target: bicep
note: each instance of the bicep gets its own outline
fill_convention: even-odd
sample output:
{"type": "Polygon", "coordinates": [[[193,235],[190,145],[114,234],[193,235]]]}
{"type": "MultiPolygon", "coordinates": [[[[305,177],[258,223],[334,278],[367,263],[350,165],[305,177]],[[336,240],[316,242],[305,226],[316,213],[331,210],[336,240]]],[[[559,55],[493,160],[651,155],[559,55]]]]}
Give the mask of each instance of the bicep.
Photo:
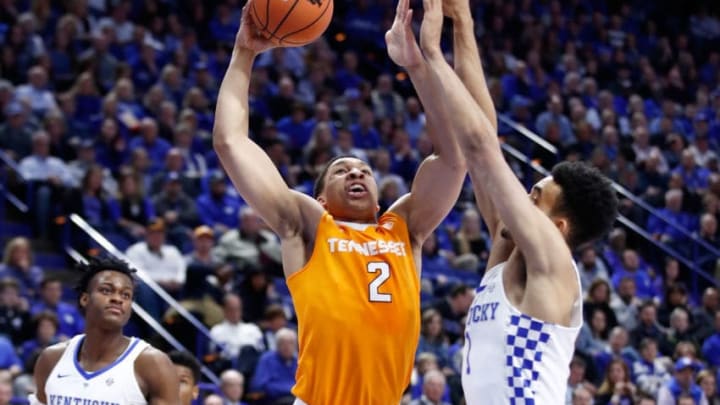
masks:
{"type": "Polygon", "coordinates": [[[298,232],[301,225],[300,209],[296,204],[289,189],[275,166],[263,150],[249,138],[240,137],[231,143],[215,143],[215,149],[224,168],[242,197],[249,205],[255,209],[273,231],[284,237],[298,232]]]}
{"type": "Polygon", "coordinates": [[[413,181],[410,193],[396,202],[389,210],[405,217],[411,237],[418,241],[424,241],[430,233],[434,231],[454,206],[459,196],[466,173],[463,165],[459,162],[454,162],[431,155],[422,162],[413,181]]]}

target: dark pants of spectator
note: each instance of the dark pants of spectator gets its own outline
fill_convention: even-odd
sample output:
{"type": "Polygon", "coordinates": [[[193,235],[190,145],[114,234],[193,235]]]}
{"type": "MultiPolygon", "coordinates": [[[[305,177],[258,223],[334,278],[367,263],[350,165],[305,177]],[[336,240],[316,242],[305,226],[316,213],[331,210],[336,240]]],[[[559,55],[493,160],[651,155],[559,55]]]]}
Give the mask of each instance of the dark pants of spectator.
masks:
{"type": "Polygon", "coordinates": [[[135,293],[135,301],[150,315],[156,320],[161,321],[164,313],[167,308],[166,302],[145,283],[139,283],[135,293]]]}

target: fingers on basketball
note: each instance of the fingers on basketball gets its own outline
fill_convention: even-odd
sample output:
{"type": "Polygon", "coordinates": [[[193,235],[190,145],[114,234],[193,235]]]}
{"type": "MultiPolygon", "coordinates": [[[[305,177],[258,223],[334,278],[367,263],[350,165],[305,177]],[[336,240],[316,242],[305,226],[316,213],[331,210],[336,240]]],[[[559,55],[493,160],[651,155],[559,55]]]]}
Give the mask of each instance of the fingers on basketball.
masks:
{"type": "Polygon", "coordinates": [[[301,46],[313,42],[325,32],[332,18],[334,7],[333,0],[250,0],[249,5],[249,13],[260,35],[281,46],[301,46]]]}

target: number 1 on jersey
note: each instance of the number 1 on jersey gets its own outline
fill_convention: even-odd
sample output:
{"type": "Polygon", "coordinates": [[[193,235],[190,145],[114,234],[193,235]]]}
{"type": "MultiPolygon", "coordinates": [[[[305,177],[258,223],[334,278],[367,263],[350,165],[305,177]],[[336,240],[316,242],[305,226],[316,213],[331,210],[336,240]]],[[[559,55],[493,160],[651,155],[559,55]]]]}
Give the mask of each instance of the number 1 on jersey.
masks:
{"type": "Polygon", "coordinates": [[[367,271],[371,273],[375,273],[379,272],[378,276],[369,283],[369,300],[372,302],[382,302],[387,303],[392,302],[392,294],[379,292],[380,286],[390,278],[390,268],[387,262],[373,262],[367,264],[367,271]]]}

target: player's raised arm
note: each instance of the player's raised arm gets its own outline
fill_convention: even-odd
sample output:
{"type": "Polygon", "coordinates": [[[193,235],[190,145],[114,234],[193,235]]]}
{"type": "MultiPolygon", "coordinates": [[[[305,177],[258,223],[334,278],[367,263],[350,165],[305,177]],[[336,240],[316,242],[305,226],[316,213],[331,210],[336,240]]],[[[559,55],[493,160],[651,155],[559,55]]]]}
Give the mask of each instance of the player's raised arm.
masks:
{"type": "Polygon", "coordinates": [[[243,9],[242,20],[229,66],[222,82],[218,96],[213,134],[214,148],[218,155],[223,166],[241,195],[260,215],[272,230],[283,239],[297,234],[301,229],[301,218],[297,195],[288,188],[275,166],[263,150],[248,137],[249,117],[248,94],[252,65],[257,54],[272,47],[272,43],[260,36],[248,14],[248,6],[243,9]]]}
{"type": "Polygon", "coordinates": [[[450,136],[440,126],[445,124],[450,118],[444,105],[436,99],[442,85],[439,79],[430,72],[429,67],[422,56],[411,27],[412,11],[409,7],[409,0],[400,0],[397,7],[395,19],[391,28],[386,34],[389,55],[394,62],[406,69],[424,107],[427,118],[427,132],[433,144],[434,152],[422,162],[413,181],[410,193],[399,200],[389,209],[405,217],[414,243],[421,243],[436,228],[451,209],[457,200],[466,172],[462,154],[454,137],[450,136]]]}
{"type": "Polygon", "coordinates": [[[442,10],[437,6],[437,0],[424,0],[428,28],[424,30],[421,45],[434,74],[443,78],[442,95],[441,101],[453,112],[453,119],[448,121],[453,132],[457,135],[474,183],[480,183],[498,211],[499,219],[510,232],[515,243],[526,257],[533,257],[532,262],[528,261],[528,271],[558,269],[562,266],[571,268],[572,264],[570,251],[558,227],[566,227],[567,223],[557,225],[533,203],[505,160],[501,152],[495,129],[451,67],[446,62],[440,49],[440,43],[442,10]]]}
{"type": "MultiPolygon", "coordinates": [[[[474,24],[468,0],[443,0],[443,12],[452,19],[453,29],[453,57],[455,71],[494,129],[497,130],[497,116],[495,107],[487,85],[474,32],[474,24]]],[[[491,256],[488,262],[488,268],[492,267],[495,261],[505,261],[512,248],[512,244],[498,237],[499,220],[497,211],[483,184],[478,181],[472,181],[473,189],[478,207],[493,240],[491,256]]]]}

